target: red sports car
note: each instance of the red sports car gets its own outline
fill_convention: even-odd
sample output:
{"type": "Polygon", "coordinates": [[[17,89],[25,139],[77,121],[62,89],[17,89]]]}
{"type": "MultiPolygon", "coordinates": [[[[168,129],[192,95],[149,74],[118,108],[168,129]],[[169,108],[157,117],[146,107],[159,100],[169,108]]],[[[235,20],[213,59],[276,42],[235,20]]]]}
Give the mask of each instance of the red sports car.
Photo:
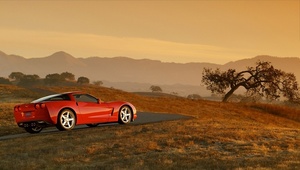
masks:
{"type": "Polygon", "coordinates": [[[75,125],[85,124],[91,127],[96,126],[101,123],[116,122],[121,124],[125,124],[129,123],[137,118],[137,112],[135,107],[131,104],[127,102],[102,102],[97,98],[85,93],[79,92],[66,92],[68,93],[57,94],[46,96],[33,101],[31,103],[27,104],[18,105],[14,107],[14,114],[16,122],[18,126],[24,128],[27,132],[32,133],[39,133],[42,129],[46,127],[55,125],[59,130],[69,130],[73,129],[75,125]]]}

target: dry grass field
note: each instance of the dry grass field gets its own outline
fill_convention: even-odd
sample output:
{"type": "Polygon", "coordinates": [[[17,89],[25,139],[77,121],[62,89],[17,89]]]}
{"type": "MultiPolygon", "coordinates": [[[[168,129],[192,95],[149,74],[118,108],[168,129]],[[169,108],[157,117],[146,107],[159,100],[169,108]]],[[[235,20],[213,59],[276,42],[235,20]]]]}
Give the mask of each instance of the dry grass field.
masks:
{"type": "MultiPolygon", "coordinates": [[[[300,169],[300,109],[278,105],[258,104],[224,103],[201,100],[195,101],[177,97],[147,97],[107,88],[90,86],[72,87],[42,87],[26,92],[29,96],[33,97],[52,92],[58,92],[80,90],[93,94],[105,101],[116,100],[125,100],[134,104],[139,111],[177,113],[192,116],[192,119],[137,125],[132,124],[111,126],[101,126],[94,128],[85,128],[62,132],[51,132],[4,140],[0,140],[0,169],[117,169],[252,169],[300,169]]],[[[1,101],[6,101],[0,103],[0,136],[13,134],[26,133],[18,128],[14,121],[12,110],[14,105],[19,102],[29,100],[22,92],[28,90],[5,86],[5,93],[11,91],[15,96],[6,95],[5,99],[0,97],[1,101]]]]}

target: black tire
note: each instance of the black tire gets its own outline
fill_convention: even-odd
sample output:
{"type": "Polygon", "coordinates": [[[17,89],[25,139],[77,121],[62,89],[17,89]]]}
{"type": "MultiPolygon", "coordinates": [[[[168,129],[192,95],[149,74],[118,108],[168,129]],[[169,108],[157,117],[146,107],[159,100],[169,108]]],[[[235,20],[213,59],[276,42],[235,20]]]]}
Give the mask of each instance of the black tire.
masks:
{"type": "Polygon", "coordinates": [[[132,111],[130,107],[128,106],[123,106],[120,108],[118,122],[121,124],[127,124],[131,122],[132,118],[132,111]]]}
{"type": "Polygon", "coordinates": [[[25,131],[29,132],[27,133],[35,134],[41,132],[43,128],[41,127],[25,127],[25,129],[24,127],[25,131]]]}
{"type": "Polygon", "coordinates": [[[61,111],[58,117],[56,128],[60,130],[60,131],[71,130],[75,127],[76,122],[76,118],[75,114],[72,110],[68,109],[65,109],[61,111]]]}
{"type": "Polygon", "coordinates": [[[99,123],[96,123],[92,124],[85,124],[89,127],[95,127],[99,125],[99,123]]]}

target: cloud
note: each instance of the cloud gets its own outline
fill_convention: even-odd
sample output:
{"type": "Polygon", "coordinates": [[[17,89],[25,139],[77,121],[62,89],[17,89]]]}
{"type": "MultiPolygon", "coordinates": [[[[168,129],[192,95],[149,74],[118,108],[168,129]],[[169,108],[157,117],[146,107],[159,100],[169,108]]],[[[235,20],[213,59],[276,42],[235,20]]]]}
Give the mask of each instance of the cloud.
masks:
{"type": "Polygon", "coordinates": [[[125,56],[138,59],[146,58],[150,59],[159,60],[166,62],[177,62],[181,63],[194,62],[203,62],[222,63],[247,57],[244,55],[248,51],[231,49],[222,47],[198,44],[189,44],[145,38],[125,37],[119,37],[100,35],[76,33],[69,33],[37,31],[17,30],[0,29],[0,37],[1,35],[0,43],[3,44],[0,50],[1,50],[7,53],[14,53],[21,52],[18,54],[27,57],[43,57],[55,52],[63,50],[77,57],[88,57],[93,56],[106,57],[125,56]]]}

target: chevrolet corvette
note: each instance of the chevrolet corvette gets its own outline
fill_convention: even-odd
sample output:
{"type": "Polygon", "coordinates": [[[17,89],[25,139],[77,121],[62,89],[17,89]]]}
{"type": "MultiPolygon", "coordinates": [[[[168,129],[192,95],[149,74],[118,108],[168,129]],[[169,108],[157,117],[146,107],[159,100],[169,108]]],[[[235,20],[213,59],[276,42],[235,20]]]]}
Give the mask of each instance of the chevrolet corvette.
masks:
{"type": "Polygon", "coordinates": [[[40,98],[31,102],[32,103],[17,105],[14,108],[14,114],[15,120],[18,126],[25,129],[28,133],[37,133],[41,132],[43,128],[50,126],[55,126],[61,131],[73,129],[76,125],[81,125],[85,124],[90,127],[94,127],[101,123],[117,122],[121,124],[127,124],[133,121],[137,118],[137,112],[135,107],[131,103],[118,101],[114,102],[103,102],[99,99],[89,94],[84,93],[80,92],[65,92],[67,93],[55,94],[51,95],[40,98]]]}

